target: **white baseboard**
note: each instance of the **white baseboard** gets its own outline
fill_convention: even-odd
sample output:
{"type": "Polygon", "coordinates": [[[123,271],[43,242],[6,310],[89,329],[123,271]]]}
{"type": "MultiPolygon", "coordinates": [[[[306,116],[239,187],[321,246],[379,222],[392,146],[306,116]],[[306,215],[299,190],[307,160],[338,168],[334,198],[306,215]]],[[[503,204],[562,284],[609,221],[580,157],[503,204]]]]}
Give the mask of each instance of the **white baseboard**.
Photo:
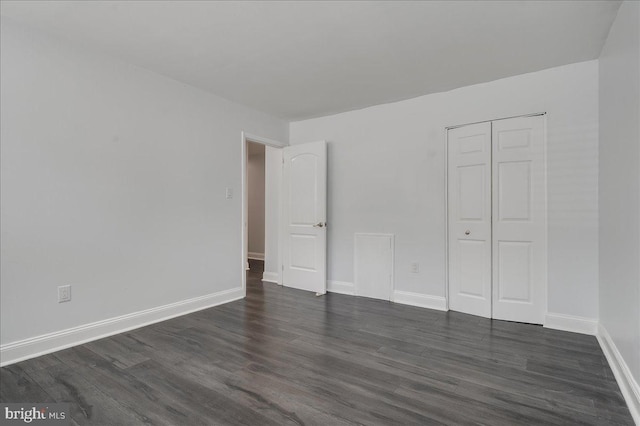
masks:
{"type": "Polygon", "coordinates": [[[396,303],[405,304],[419,307],[443,311],[447,311],[446,301],[445,297],[435,296],[417,293],[395,290],[393,294],[393,302],[396,303]]]}
{"type": "Polygon", "coordinates": [[[631,372],[629,368],[603,324],[599,324],[596,336],[611,368],[636,425],[640,425],[640,387],[631,372]]]}
{"type": "Polygon", "coordinates": [[[264,271],[263,274],[262,281],[275,283],[280,285],[279,281],[279,277],[278,273],[274,272],[268,272],[264,271]]]}
{"type": "Polygon", "coordinates": [[[553,313],[547,313],[545,317],[544,327],[559,330],[572,332],[591,335],[596,335],[598,327],[598,321],[597,319],[582,317],[553,313]]]}
{"type": "Polygon", "coordinates": [[[254,260],[261,260],[263,261],[265,257],[264,253],[250,252],[249,251],[247,255],[249,259],[254,260]]]}
{"type": "Polygon", "coordinates": [[[355,293],[354,288],[354,284],[349,282],[345,282],[332,280],[327,280],[327,291],[330,292],[343,294],[350,295],[354,295],[355,293]]]}
{"type": "Polygon", "coordinates": [[[245,294],[241,287],[219,292],[141,311],[87,324],[10,343],[0,346],[0,366],[4,366],[99,339],[204,309],[225,303],[244,298],[245,294]]]}

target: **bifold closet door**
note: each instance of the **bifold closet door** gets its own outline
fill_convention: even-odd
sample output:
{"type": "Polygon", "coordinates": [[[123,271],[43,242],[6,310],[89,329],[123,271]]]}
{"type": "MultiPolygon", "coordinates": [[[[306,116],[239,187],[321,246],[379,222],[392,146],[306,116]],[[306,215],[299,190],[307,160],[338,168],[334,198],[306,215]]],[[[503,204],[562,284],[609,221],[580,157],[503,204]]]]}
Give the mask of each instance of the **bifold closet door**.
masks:
{"type": "Polygon", "coordinates": [[[546,193],[544,151],[544,116],[533,116],[501,120],[492,122],[493,212],[493,229],[492,233],[493,247],[493,318],[539,324],[543,324],[546,295],[546,193]]]}
{"type": "Polygon", "coordinates": [[[470,125],[449,130],[448,139],[449,307],[453,310],[491,318],[539,324],[543,323],[546,305],[546,187],[544,153],[544,116],[529,116],[470,125]]]}
{"type": "Polygon", "coordinates": [[[449,275],[449,307],[453,310],[490,318],[492,310],[491,301],[491,250],[491,122],[486,122],[448,130],[448,203],[449,275]]]}

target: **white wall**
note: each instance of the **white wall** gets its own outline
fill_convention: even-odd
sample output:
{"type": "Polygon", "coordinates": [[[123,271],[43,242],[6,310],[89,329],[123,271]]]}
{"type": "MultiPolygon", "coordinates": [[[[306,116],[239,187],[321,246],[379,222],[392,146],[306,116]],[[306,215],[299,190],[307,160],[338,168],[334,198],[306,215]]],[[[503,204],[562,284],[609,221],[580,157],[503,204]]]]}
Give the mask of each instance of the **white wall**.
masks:
{"type": "Polygon", "coordinates": [[[281,201],[280,195],[282,175],[282,149],[266,146],[265,151],[265,266],[263,278],[269,281],[281,283],[281,266],[279,242],[281,201]]]}
{"type": "Polygon", "coordinates": [[[445,164],[444,151],[446,126],[545,111],[548,115],[548,146],[549,260],[548,264],[549,312],[594,319],[598,317],[598,217],[597,213],[598,151],[598,62],[588,61],[403,101],[320,118],[290,123],[290,143],[294,144],[322,139],[329,140],[328,259],[328,280],[353,282],[353,234],[357,232],[395,233],[395,290],[441,297],[445,297],[445,164]],[[420,263],[420,273],[410,273],[411,262],[420,263]]]}
{"type": "Polygon", "coordinates": [[[54,40],[3,18],[1,28],[1,193],[1,340],[2,344],[241,286],[241,130],[279,140],[288,140],[287,123],[137,67],[54,40]],[[65,284],[72,284],[72,302],[57,304],[56,287],[65,284]],[[225,187],[234,189],[234,198],[225,200],[225,187]]]}
{"type": "Polygon", "coordinates": [[[600,57],[600,194],[600,324],[607,332],[635,379],[636,383],[640,383],[640,66],[640,3],[628,0],[622,4],[600,57]]]}
{"type": "Polygon", "coordinates": [[[264,258],[265,242],[265,146],[261,144],[249,143],[254,146],[249,149],[249,153],[247,161],[248,223],[248,249],[249,257],[264,258]]]}

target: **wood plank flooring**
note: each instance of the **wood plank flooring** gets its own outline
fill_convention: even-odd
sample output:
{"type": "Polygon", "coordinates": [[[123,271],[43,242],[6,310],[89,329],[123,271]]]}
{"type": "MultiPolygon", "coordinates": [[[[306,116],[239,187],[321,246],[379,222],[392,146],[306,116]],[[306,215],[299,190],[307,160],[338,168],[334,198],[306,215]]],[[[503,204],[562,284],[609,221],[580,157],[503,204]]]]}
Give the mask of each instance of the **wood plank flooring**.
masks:
{"type": "Polygon", "coordinates": [[[6,367],[0,370],[0,402],[71,402],[73,424],[110,425],[156,424],[161,425],[315,425],[472,424],[505,425],[542,424],[630,425],[634,424],[608,364],[594,337],[545,329],[538,326],[490,320],[453,312],[446,313],[380,301],[333,294],[315,298],[314,294],[260,282],[260,262],[251,263],[258,271],[248,272],[248,298],[6,367]]]}

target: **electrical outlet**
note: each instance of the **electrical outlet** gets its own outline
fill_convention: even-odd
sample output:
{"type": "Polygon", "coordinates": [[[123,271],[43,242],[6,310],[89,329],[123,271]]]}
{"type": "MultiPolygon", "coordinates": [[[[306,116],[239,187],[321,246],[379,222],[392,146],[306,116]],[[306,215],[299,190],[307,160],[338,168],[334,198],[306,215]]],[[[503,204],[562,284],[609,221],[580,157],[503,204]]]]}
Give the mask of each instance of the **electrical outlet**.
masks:
{"type": "Polygon", "coordinates": [[[71,287],[70,285],[66,285],[64,286],[59,286],[58,289],[58,303],[60,303],[67,302],[71,300],[71,287]]]}
{"type": "Polygon", "coordinates": [[[228,187],[226,189],[225,195],[226,193],[226,199],[232,199],[233,197],[233,192],[232,188],[228,187]]]}
{"type": "Polygon", "coordinates": [[[410,268],[411,273],[419,273],[419,263],[411,263],[410,268]]]}

